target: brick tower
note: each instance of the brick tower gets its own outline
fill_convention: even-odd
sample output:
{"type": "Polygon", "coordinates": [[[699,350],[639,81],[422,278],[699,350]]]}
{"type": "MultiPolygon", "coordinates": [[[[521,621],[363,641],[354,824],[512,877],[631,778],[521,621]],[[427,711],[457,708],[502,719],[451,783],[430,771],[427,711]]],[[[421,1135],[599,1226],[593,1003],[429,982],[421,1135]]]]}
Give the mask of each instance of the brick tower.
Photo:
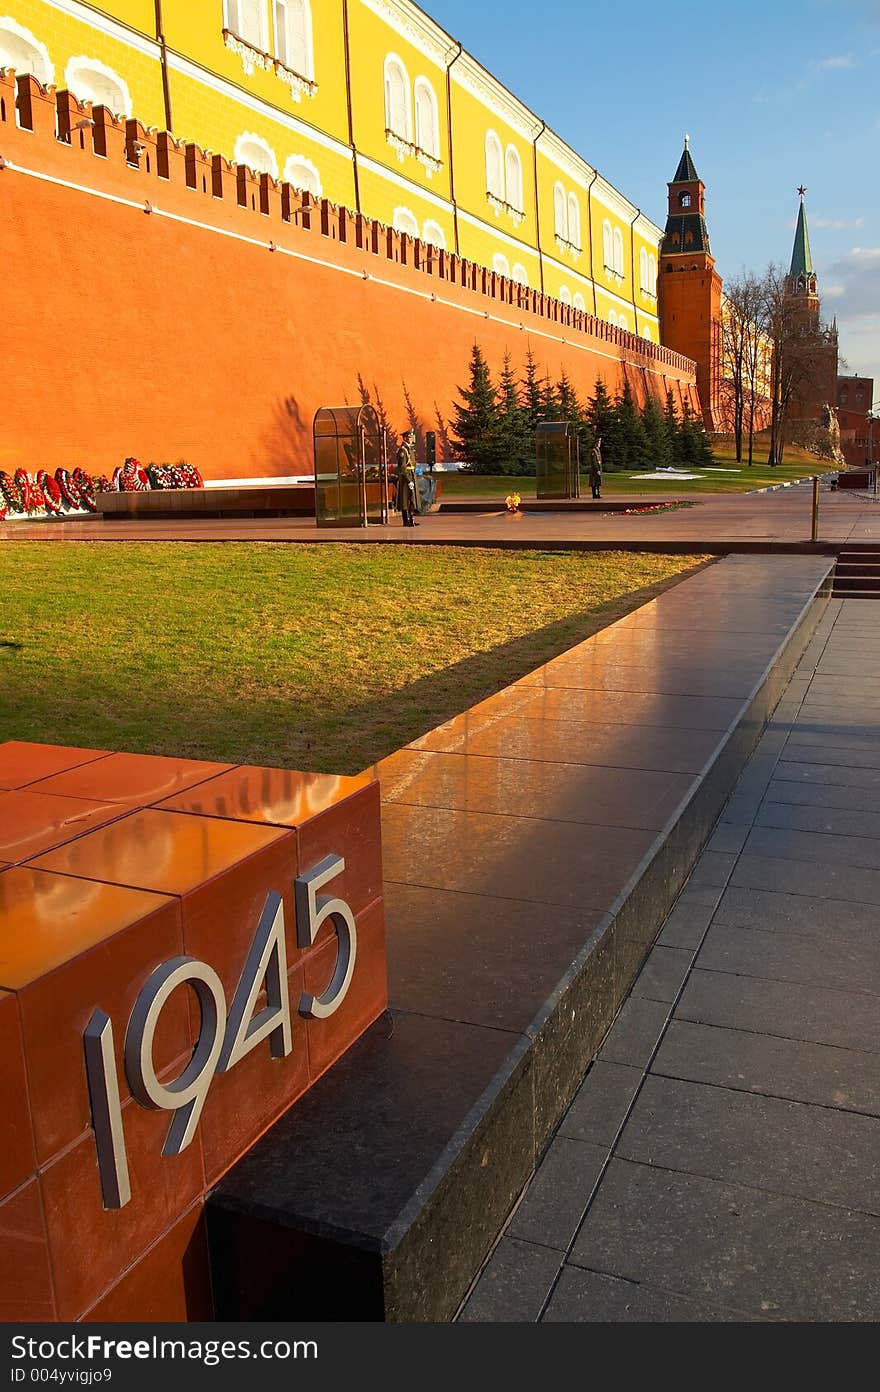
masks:
{"type": "Polygon", "coordinates": [[[695,168],[686,134],[683,151],[673,179],[668,186],[668,215],[660,255],[660,308],[661,342],[696,361],[697,380],[705,427],[709,432],[721,429],[720,394],[722,347],[721,316],[722,281],[715,269],[705,218],[705,187],[695,168]]]}
{"type": "Polygon", "coordinates": [[[791,323],[819,336],[814,351],[815,359],[810,363],[804,380],[794,392],[788,411],[789,428],[797,438],[803,434],[806,423],[823,420],[826,407],[835,405],[837,397],[838,339],[836,319],[830,327],[823,327],[820,321],[821,305],[816,272],[812,261],[805,205],[805,189],[802,184],[798,190],[800,202],[790,266],[785,283],[785,293],[791,307],[791,323]]]}

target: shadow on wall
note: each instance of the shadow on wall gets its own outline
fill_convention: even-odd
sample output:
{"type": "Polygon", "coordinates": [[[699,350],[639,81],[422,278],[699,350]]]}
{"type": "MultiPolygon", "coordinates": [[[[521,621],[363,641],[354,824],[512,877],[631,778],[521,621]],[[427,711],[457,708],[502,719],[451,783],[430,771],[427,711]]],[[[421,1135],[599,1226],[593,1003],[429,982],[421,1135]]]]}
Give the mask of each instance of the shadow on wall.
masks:
{"type": "Polygon", "coordinates": [[[262,459],[254,462],[254,472],[258,474],[285,476],[293,474],[310,474],[313,468],[312,418],[306,420],[296,396],[290,395],[275,402],[270,422],[262,436],[262,459]]]}

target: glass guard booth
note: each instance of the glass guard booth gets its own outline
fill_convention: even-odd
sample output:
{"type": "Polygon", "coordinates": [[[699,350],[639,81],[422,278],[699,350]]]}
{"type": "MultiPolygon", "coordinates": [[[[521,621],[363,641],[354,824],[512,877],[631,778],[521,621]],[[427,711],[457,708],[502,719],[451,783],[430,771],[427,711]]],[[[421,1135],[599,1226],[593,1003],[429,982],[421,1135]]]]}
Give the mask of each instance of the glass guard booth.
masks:
{"type": "Polygon", "coordinates": [[[319,527],[363,526],[388,523],[388,488],[385,437],[375,409],[370,405],[320,408],[317,412],[313,423],[316,521],[319,527]]]}
{"type": "Polygon", "coordinates": [[[540,422],[536,430],[537,499],[570,499],[580,497],[579,456],[579,444],[576,429],[570,422],[540,422]]]}

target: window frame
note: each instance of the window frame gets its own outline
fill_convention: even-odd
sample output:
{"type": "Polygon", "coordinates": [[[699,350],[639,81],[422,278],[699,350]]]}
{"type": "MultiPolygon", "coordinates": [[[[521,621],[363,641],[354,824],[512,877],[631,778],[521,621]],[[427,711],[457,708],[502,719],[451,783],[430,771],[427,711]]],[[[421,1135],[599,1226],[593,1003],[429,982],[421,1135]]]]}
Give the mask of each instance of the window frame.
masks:
{"type": "Polygon", "coordinates": [[[519,151],[513,143],[509,142],[504,151],[503,169],[504,175],[504,195],[506,203],[515,213],[522,215],[524,211],[524,188],[522,162],[519,151]],[[511,189],[511,166],[514,172],[515,189],[511,189]],[[517,197],[514,199],[514,191],[517,197]]]}
{"type": "Polygon", "coordinates": [[[285,67],[310,82],[314,82],[314,59],[313,26],[310,0],[273,0],[272,11],[274,34],[275,57],[285,67]],[[305,49],[304,62],[301,67],[293,61],[288,50],[289,42],[289,28],[290,10],[292,5],[299,5],[304,17],[305,49]],[[279,9],[284,13],[284,38],[285,56],[280,53],[278,14],[279,9]]]}
{"type": "Polygon", "coordinates": [[[408,70],[402,58],[396,53],[390,52],[385,55],[383,67],[386,135],[393,136],[411,146],[413,145],[413,125],[412,88],[408,70]],[[389,101],[389,72],[392,67],[397,67],[402,82],[406,131],[396,131],[391,119],[393,114],[389,101]]]}
{"type": "Polygon", "coordinates": [[[251,0],[259,8],[259,18],[260,34],[258,42],[249,37],[243,32],[241,8],[246,0],[224,0],[224,17],[226,29],[243,42],[267,54],[269,42],[268,7],[265,0],[251,0]],[[235,15],[235,22],[233,22],[233,11],[235,15]]]}
{"type": "Polygon", "coordinates": [[[428,77],[421,73],[414,81],[413,114],[413,141],[418,150],[436,160],[440,160],[440,126],[439,103],[436,91],[428,77]],[[419,124],[420,94],[427,98],[431,121],[433,140],[431,145],[425,143],[419,124]]]}
{"type": "Polygon", "coordinates": [[[497,132],[490,128],[486,133],[484,144],[486,183],[487,194],[501,202],[505,202],[505,173],[504,148],[497,132]],[[490,154],[490,145],[493,152],[497,151],[497,187],[493,187],[491,175],[490,154]]]}

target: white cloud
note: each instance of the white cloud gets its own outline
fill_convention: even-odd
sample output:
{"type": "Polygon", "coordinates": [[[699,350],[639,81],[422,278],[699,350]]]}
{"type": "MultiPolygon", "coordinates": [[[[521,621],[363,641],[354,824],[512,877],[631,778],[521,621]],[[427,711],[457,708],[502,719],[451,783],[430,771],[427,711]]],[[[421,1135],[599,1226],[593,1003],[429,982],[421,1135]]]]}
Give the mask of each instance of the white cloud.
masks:
{"type": "Polygon", "coordinates": [[[880,382],[880,246],[855,246],[820,275],[820,293],[827,302],[826,315],[831,311],[837,316],[840,330],[841,353],[850,362],[850,370],[873,376],[880,382]]]}
{"type": "Polygon", "coordinates": [[[863,216],[852,219],[835,218],[831,217],[815,216],[811,214],[808,219],[810,226],[820,229],[843,230],[857,230],[863,227],[865,220],[863,216]]]}
{"type": "Polygon", "coordinates": [[[830,71],[851,69],[856,66],[855,62],[851,55],[837,55],[825,58],[814,63],[813,66],[816,71],[830,71]]]}

